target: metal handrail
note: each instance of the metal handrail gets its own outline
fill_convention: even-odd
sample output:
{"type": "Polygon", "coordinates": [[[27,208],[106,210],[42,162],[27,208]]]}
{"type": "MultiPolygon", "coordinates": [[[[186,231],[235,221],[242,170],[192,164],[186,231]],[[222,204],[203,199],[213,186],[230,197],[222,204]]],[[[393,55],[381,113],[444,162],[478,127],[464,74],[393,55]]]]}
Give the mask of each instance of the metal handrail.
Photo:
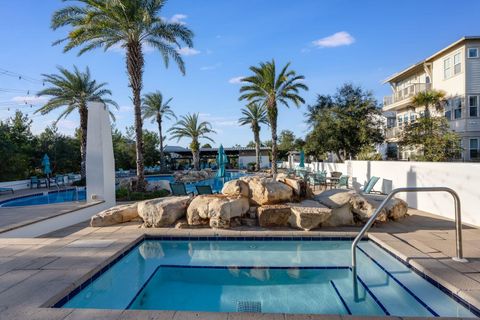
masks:
{"type": "Polygon", "coordinates": [[[354,280],[356,277],[356,268],[357,264],[356,253],[356,248],[359,242],[364,236],[366,232],[370,229],[378,216],[391,198],[396,194],[402,192],[447,192],[451,194],[454,199],[455,207],[456,244],[456,256],[451,259],[461,262],[469,262],[463,258],[462,234],[461,211],[460,199],[457,193],[453,189],[446,187],[406,187],[404,188],[399,188],[392,190],[376,210],[361,230],[352,243],[352,270],[354,274],[354,280]]]}

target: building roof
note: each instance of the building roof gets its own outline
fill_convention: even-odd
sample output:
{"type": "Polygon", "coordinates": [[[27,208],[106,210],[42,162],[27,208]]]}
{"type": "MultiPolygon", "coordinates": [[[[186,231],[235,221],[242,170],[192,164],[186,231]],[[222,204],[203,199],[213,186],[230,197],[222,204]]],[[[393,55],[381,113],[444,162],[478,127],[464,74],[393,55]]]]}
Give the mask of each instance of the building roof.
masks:
{"type": "Polygon", "coordinates": [[[425,63],[430,62],[434,59],[439,55],[443,54],[443,53],[467,40],[480,40],[480,36],[465,36],[463,37],[444,48],[436,52],[432,55],[425,59],[399,72],[394,74],[388,78],[384,80],[383,84],[384,83],[390,82],[400,77],[405,75],[421,66],[425,63]]]}

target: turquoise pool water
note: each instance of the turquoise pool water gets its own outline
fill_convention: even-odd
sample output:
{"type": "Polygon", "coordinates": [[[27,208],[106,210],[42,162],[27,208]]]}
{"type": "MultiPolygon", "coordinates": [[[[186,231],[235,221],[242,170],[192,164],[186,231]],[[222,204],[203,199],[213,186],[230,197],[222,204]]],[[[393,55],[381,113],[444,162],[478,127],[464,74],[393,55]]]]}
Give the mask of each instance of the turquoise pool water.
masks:
{"type": "Polygon", "coordinates": [[[103,273],[63,300],[57,306],[69,308],[132,309],[203,311],[218,312],[243,312],[337,314],[415,316],[453,316],[464,317],[475,316],[468,309],[401,263],[392,256],[370,241],[361,242],[358,258],[358,276],[355,289],[352,273],[349,267],[351,240],[294,241],[237,241],[223,240],[219,241],[197,240],[145,240],[103,273]]]}
{"type": "MultiPolygon", "coordinates": [[[[212,190],[215,192],[220,192],[222,189],[225,182],[232,180],[237,179],[242,176],[247,175],[243,172],[239,171],[227,171],[225,178],[215,178],[207,179],[192,183],[185,183],[187,192],[191,192],[196,193],[196,189],[195,186],[200,185],[207,185],[211,186],[212,190]]],[[[173,176],[169,175],[159,175],[157,176],[146,176],[146,181],[153,181],[166,180],[170,182],[175,182],[173,176]]]]}
{"type": "Polygon", "coordinates": [[[86,189],[75,190],[77,189],[67,189],[69,190],[54,191],[50,191],[47,193],[41,193],[27,196],[19,197],[4,201],[0,202],[0,207],[13,207],[24,206],[41,205],[58,203],[76,201],[86,201],[86,189]]]}

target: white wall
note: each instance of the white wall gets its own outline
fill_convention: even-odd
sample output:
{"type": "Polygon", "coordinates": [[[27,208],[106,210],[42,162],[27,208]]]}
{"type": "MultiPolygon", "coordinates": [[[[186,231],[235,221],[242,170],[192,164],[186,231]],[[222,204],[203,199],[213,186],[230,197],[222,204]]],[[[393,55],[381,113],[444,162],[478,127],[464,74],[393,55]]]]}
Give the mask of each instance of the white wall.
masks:
{"type": "MultiPolygon", "coordinates": [[[[347,161],[341,164],[333,163],[324,163],[308,164],[312,166],[323,166],[327,171],[336,170],[345,173],[351,177],[351,185],[356,189],[360,188],[371,176],[377,176],[381,178],[374,189],[388,194],[393,188],[406,187],[437,187],[442,186],[451,188],[459,194],[462,207],[462,219],[464,223],[480,226],[480,163],[413,162],[391,161],[347,161]]],[[[454,219],[454,206],[452,196],[447,193],[435,193],[415,193],[401,194],[397,196],[407,201],[410,207],[454,219]]]]}
{"type": "Polygon", "coordinates": [[[15,190],[27,189],[30,188],[30,180],[18,180],[16,181],[10,181],[0,182],[0,187],[12,188],[15,190]]]}

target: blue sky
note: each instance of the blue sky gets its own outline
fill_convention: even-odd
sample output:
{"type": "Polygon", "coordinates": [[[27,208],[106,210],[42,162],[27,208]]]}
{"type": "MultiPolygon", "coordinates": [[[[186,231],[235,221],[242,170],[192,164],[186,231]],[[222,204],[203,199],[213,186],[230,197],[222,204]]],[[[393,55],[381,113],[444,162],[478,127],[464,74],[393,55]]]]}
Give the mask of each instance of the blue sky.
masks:
{"type": "MultiPolygon", "coordinates": [[[[166,18],[184,21],[195,33],[195,50],[185,50],[186,76],[182,76],[174,64],[165,69],[160,54],[147,51],[143,93],[159,90],[167,97],[173,97],[172,106],[177,115],[198,111],[202,118],[211,122],[217,132],[213,137],[217,143],[231,146],[237,143],[244,145],[253,138],[249,127],[238,127],[237,122],[242,104],[238,99],[240,85],[235,79],[249,74],[248,66],[274,58],[278,64],[292,63],[292,68],[306,77],[306,82],[310,89],[304,96],[307,104],[314,102],[316,94],[329,94],[345,82],[352,82],[373,91],[379,101],[391,90],[381,81],[390,75],[420,60],[465,35],[479,35],[478,16],[480,1],[406,0],[402,1],[292,0],[169,0],[162,15],[166,18]]],[[[41,73],[53,73],[57,65],[70,68],[75,65],[82,69],[88,66],[97,81],[108,82],[114,98],[121,107],[117,114],[116,126],[122,129],[134,123],[123,53],[120,49],[106,52],[99,50],[78,57],[75,51],[64,54],[61,46],[52,47],[51,43],[65,35],[66,29],[52,31],[49,27],[52,12],[66,4],[58,0],[20,0],[16,1],[0,1],[0,68],[41,80],[41,73]]],[[[42,86],[41,82],[23,80],[0,73],[0,119],[5,119],[17,108],[30,114],[43,103],[34,95],[42,86]],[[32,108],[25,104],[25,100],[36,105],[32,108]]],[[[306,134],[303,115],[305,107],[287,109],[282,107],[279,113],[279,130],[291,129],[298,137],[306,134]]],[[[59,115],[53,113],[46,116],[36,115],[32,116],[34,132],[39,132],[59,115]]],[[[73,115],[59,123],[59,130],[70,135],[78,124],[78,115],[73,115]]],[[[189,141],[167,141],[169,145],[187,145],[189,141]]],[[[269,131],[266,126],[262,131],[262,140],[269,139],[269,131]]],[[[155,131],[155,126],[147,122],[144,127],[155,131]]]]}

